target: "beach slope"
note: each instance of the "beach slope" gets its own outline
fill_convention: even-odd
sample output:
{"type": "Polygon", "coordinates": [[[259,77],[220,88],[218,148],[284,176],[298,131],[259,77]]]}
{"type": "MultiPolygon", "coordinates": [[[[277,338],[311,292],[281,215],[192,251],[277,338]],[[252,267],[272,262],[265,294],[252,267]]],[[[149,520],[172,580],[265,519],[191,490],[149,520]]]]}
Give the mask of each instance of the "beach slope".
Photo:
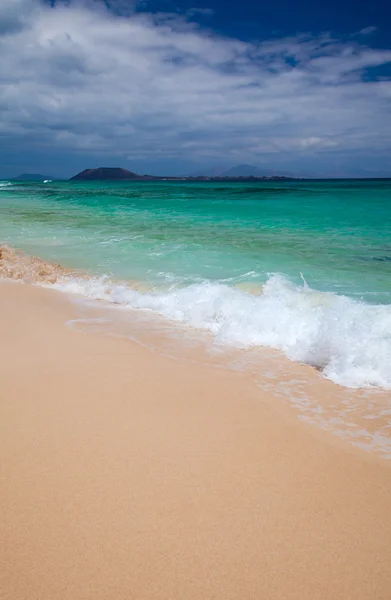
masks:
{"type": "Polygon", "coordinates": [[[299,421],[295,413],[258,389],[246,375],[168,359],[128,341],[71,331],[64,324],[77,315],[67,295],[22,284],[0,283],[0,406],[1,510],[0,591],[1,600],[278,600],[389,600],[391,592],[391,480],[389,463],[353,447],[333,436],[299,421]]]}

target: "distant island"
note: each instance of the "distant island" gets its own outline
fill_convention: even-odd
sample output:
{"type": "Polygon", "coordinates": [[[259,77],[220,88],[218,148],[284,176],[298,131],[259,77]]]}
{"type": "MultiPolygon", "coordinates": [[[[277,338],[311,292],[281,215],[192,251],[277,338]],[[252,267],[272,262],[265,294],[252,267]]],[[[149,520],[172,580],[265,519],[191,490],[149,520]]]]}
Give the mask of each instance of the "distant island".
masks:
{"type": "Polygon", "coordinates": [[[267,168],[261,168],[254,165],[246,164],[240,164],[229,168],[221,166],[219,167],[206,168],[201,171],[193,173],[189,176],[194,177],[200,177],[198,176],[215,178],[217,177],[222,178],[253,177],[260,178],[282,176],[290,178],[296,178],[290,173],[282,172],[275,170],[271,170],[267,168]]]}
{"type": "Polygon", "coordinates": [[[24,173],[26,174],[22,174],[17,177],[15,177],[15,180],[24,181],[41,181],[52,180],[53,178],[49,176],[33,173],[35,174],[24,173]]]}
{"type": "Polygon", "coordinates": [[[164,181],[276,181],[286,181],[293,180],[296,178],[279,175],[273,175],[269,176],[261,175],[241,175],[233,174],[238,172],[239,167],[230,169],[231,173],[229,172],[219,175],[200,175],[183,177],[163,176],[140,175],[122,168],[100,167],[101,168],[86,169],[71,178],[70,181],[164,181]]]}
{"type": "Polygon", "coordinates": [[[98,180],[102,181],[106,180],[125,181],[135,180],[154,179],[154,177],[145,175],[139,175],[137,174],[122,168],[118,168],[100,167],[101,168],[87,169],[72,177],[71,180],[80,181],[87,181],[98,180]]]}

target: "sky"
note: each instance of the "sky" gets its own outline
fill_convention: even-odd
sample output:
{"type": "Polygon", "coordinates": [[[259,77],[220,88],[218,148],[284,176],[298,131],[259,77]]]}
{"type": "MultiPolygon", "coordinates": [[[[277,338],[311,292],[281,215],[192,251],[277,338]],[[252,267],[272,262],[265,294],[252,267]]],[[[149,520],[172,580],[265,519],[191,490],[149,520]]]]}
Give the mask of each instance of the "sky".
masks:
{"type": "Polygon", "coordinates": [[[188,175],[241,164],[253,164],[266,174],[276,173],[306,177],[391,177],[391,3],[384,0],[310,0],[110,0],[0,0],[0,177],[5,178],[28,172],[67,178],[86,168],[115,165],[140,173],[160,175],[188,175]]]}

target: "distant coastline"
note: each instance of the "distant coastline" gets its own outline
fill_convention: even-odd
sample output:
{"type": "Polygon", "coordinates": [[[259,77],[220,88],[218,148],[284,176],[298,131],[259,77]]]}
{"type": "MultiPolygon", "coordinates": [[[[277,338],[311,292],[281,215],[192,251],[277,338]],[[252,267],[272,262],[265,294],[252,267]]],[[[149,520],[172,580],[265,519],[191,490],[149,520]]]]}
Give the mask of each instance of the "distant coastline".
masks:
{"type": "Polygon", "coordinates": [[[71,178],[70,181],[228,181],[291,181],[297,178],[277,175],[273,176],[256,176],[252,175],[234,176],[190,176],[184,177],[164,176],[141,175],[121,168],[117,168],[102,167],[93,169],[86,169],[71,178]]]}
{"type": "Polygon", "coordinates": [[[26,183],[32,182],[43,183],[66,181],[91,181],[156,182],[161,181],[184,182],[250,182],[263,182],[316,181],[389,181],[391,177],[319,177],[297,176],[290,174],[263,174],[259,168],[246,165],[239,165],[230,169],[211,172],[205,174],[197,173],[182,176],[164,175],[160,176],[147,174],[142,175],[119,167],[105,167],[86,169],[70,178],[45,175],[34,173],[26,173],[16,176],[0,177],[0,181],[16,181],[26,183]],[[251,174],[250,167],[254,169],[251,174]]]}

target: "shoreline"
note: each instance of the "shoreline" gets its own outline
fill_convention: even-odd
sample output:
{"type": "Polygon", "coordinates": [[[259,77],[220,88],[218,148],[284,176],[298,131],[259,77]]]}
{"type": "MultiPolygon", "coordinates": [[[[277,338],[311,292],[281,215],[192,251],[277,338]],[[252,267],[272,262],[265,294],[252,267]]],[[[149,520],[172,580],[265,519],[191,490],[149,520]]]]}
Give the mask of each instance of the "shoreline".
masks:
{"type": "MultiPolygon", "coordinates": [[[[238,348],[215,344],[212,332],[200,329],[185,322],[179,322],[157,311],[134,307],[122,303],[124,290],[142,298],[144,294],[152,296],[151,289],[141,282],[133,281],[124,282],[100,278],[91,273],[62,266],[5,245],[0,245],[0,279],[36,285],[74,299],[79,317],[72,325],[74,329],[87,333],[118,337],[137,342],[165,356],[197,363],[213,364],[228,371],[239,370],[249,375],[262,391],[273,397],[273,401],[293,407],[299,417],[315,426],[328,431],[359,447],[387,459],[391,458],[391,391],[376,387],[351,388],[332,382],[313,366],[289,359],[281,351],[265,346],[238,348]]],[[[238,283],[238,291],[255,299],[260,293],[259,289],[238,283]]],[[[313,302],[318,303],[319,299],[316,292],[313,302]]]]}
{"type": "Polygon", "coordinates": [[[311,600],[316,599],[388,600],[391,583],[391,487],[389,483],[389,463],[349,445],[323,431],[298,420],[292,412],[255,384],[245,373],[213,369],[207,366],[171,360],[127,340],[72,331],[63,324],[78,315],[66,294],[33,286],[0,282],[2,338],[0,367],[2,487],[0,506],[3,515],[1,561],[3,568],[0,597],[15,600],[48,599],[97,600],[135,598],[141,600],[218,598],[311,600]]]}

